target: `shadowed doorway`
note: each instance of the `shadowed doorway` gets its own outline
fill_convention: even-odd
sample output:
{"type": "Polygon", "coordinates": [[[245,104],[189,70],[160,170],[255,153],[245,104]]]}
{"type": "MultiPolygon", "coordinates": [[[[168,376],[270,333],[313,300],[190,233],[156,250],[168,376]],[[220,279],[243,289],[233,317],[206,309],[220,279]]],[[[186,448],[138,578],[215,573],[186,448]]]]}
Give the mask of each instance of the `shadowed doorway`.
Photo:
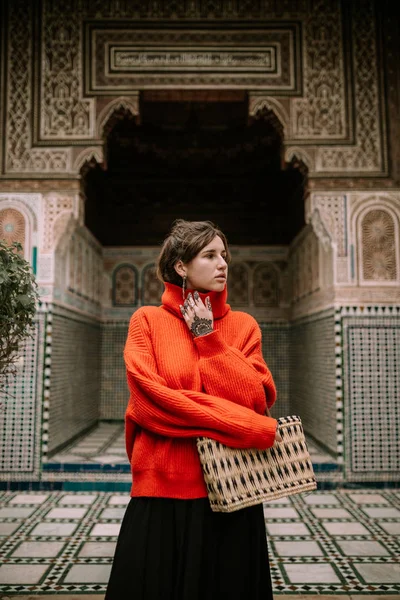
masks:
{"type": "Polygon", "coordinates": [[[231,245],[288,245],[304,225],[304,200],[305,172],[295,164],[283,164],[283,131],[280,123],[272,111],[264,110],[253,117],[248,117],[248,100],[246,92],[219,92],[143,92],[140,99],[140,121],[124,108],[117,110],[106,125],[104,133],[105,165],[92,164],[83,178],[83,189],[86,200],[85,213],[86,225],[104,246],[128,246],[155,245],[161,243],[174,219],[213,220],[224,230],[231,245]]]}

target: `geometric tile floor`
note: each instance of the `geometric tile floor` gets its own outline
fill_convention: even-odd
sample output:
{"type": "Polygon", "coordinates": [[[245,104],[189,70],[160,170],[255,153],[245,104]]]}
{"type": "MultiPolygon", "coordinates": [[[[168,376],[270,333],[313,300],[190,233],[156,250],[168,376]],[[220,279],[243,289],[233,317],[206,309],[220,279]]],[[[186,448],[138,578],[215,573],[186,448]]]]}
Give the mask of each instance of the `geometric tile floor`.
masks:
{"type": "MultiPolygon", "coordinates": [[[[274,591],[275,594],[330,595],[390,595],[400,593],[400,491],[396,489],[362,489],[358,488],[316,492],[281,499],[264,505],[274,591]]],[[[0,599],[2,594],[99,594],[104,593],[110,570],[116,539],[129,493],[98,492],[41,491],[35,492],[0,492],[0,599]]]]}
{"type": "Polygon", "coordinates": [[[74,464],[72,463],[128,464],[128,459],[125,448],[124,428],[124,424],[119,422],[115,423],[100,422],[97,427],[64,447],[61,451],[54,454],[48,459],[47,464],[62,463],[74,464]]]}
{"type": "Polygon", "coordinates": [[[119,422],[115,423],[104,422],[100,422],[97,427],[65,447],[61,451],[54,454],[48,459],[48,463],[73,463],[128,464],[125,446],[124,433],[124,424],[119,422]]]}

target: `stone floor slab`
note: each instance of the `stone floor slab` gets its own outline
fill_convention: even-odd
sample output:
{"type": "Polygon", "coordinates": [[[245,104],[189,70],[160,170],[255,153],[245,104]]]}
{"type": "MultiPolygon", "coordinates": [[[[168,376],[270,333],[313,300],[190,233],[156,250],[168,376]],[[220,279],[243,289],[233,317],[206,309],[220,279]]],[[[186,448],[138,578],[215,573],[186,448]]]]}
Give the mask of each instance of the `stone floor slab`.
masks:
{"type": "Polygon", "coordinates": [[[115,552],[116,542],[86,542],[79,551],[78,556],[81,557],[113,557],[115,552]]]}
{"type": "Polygon", "coordinates": [[[12,552],[11,557],[21,557],[25,558],[30,557],[36,557],[40,558],[55,557],[61,552],[65,545],[65,542],[51,541],[42,542],[40,541],[24,541],[12,552]]]}
{"type": "Polygon", "coordinates": [[[36,508],[35,506],[31,507],[23,507],[11,506],[9,507],[0,508],[0,519],[9,518],[25,519],[30,516],[35,512],[36,508]]]}
{"type": "Polygon", "coordinates": [[[107,508],[103,510],[100,514],[99,518],[102,519],[118,519],[122,520],[126,511],[126,507],[120,508],[115,507],[117,508],[107,508]]]}
{"type": "Polygon", "coordinates": [[[275,541],[274,546],[278,554],[283,557],[292,556],[304,557],[307,556],[325,556],[321,548],[317,542],[313,541],[275,541]]]}
{"type": "Polygon", "coordinates": [[[83,505],[92,504],[98,498],[97,494],[90,495],[72,494],[67,494],[62,496],[58,503],[59,504],[78,504],[83,505]]]}
{"type": "Polygon", "coordinates": [[[130,495],[126,494],[127,495],[111,495],[108,501],[109,506],[110,505],[127,505],[131,499],[130,495]]]}
{"type": "Polygon", "coordinates": [[[49,494],[18,494],[10,500],[9,504],[41,504],[48,498],[49,494]]]}
{"type": "Polygon", "coordinates": [[[337,536],[366,535],[370,535],[369,531],[363,524],[356,522],[335,522],[323,521],[322,526],[330,535],[337,536]]]}
{"type": "Polygon", "coordinates": [[[352,514],[345,509],[337,508],[314,508],[310,510],[314,515],[316,517],[320,519],[322,518],[333,519],[352,519],[352,514]]]}
{"type": "Polygon", "coordinates": [[[381,521],[376,524],[387,533],[390,535],[400,535],[400,522],[385,522],[381,521]]]}
{"type": "Polygon", "coordinates": [[[43,576],[49,568],[49,565],[35,565],[21,564],[17,565],[13,564],[4,564],[0,566],[0,584],[34,584],[39,583],[43,576]]]}
{"type": "Polygon", "coordinates": [[[367,583],[389,583],[400,584],[400,563],[385,564],[375,563],[364,563],[362,564],[355,564],[354,567],[357,571],[367,583]]]}
{"type": "Polygon", "coordinates": [[[22,522],[23,521],[18,521],[20,522],[0,522],[0,536],[7,536],[11,535],[21,526],[22,522]]]}
{"type": "Polygon", "coordinates": [[[335,542],[340,548],[343,553],[348,556],[390,556],[390,553],[383,545],[376,541],[369,541],[365,540],[355,541],[339,541],[339,540],[335,542]]]}
{"type": "Polygon", "coordinates": [[[317,505],[332,504],[338,504],[340,503],[338,498],[332,494],[316,494],[314,493],[304,498],[306,504],[310,505],[319,504],[317,505]]]}
{"type": "Polygon", "coordinates": [[[118,536],[120,528],[121,525],[119,523],[115,524],[99,523],[94,526],[90,532],[90,536],[118,536]]]}
{"type": "Polygon", "coordinates": [[[76,565],[72,566],[70,570],[64,579],[64,583],[102,583],[106,584],[108,581],[111,569],[111,565],[106,564],[102,565],[76,565]]]}
{"type": "Polygon", "coordinates": [[[310,535],[310,531],[307,526],[303,523],[298,522],[288,523],[275,523],[267,522],[266,527],[268,534],[272,536],[285,536],[310,535]]]}
{"type": "Polygon", "coordinates": [[[274,507],[268,508],[267,505],[264,508],[264,516],[266,520],[271,519],[285,518],[286,519],[294,519],[299,518],[298,512],[293,508],[288,508],[284,507],[282,508],[274,507]]]}
{"type": "Polygon", "coordinates": [[[347,496],[352,499],[356,504],[388,504],[388,500],[386,499],[380,494],[373,493],[369,494],[362,494],[352,493],[347,496]]]}
{"type": "Polygon", "coordinates": [[[54,508],[44,515],[46,519],[69,519],[74,520],[83,518],[87,512],[88,508],[76,508],[67,507],[63,508],[54,508]]]}
{"type": "Polygon", "coordinates": [[[78,525],[75,523],[67,523],[45,522],[39,522],[33,529],[30,533],[33,536],[69,536],[73,534],[76,529],[78,525]]]}
{"type": "Polygon", "coordinates": [[[361,507],[363,512],[367,514],[370,517],[376,519],[380,519],[393,518],[400,519],[400,512],[397,508],[389,507],[361,507]]]}
{"type": "Polygon", "coordinates": [[[307,563],[293,564],[282,563],[284,568],[291,583],[322,583],[326,584],[333,583],[340,583],[340,579],[337,575],[332,567],[328,564],[311,564],[307,563]]]}

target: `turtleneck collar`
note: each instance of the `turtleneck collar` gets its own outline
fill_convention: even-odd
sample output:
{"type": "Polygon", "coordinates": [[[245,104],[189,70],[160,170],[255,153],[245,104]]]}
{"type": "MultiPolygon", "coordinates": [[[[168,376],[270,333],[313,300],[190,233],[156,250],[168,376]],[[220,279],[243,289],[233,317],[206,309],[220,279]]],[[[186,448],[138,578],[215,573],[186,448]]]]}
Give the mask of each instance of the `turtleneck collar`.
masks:
{"type": "MultiPolygon", "coordinates": [[[[179,286],[168,282],[164,282],[165,288],[164,292],[161,298],[162,304],[166,309],[183,319],[179,306],[183,304],[182,292],[182,288],[179,286]]],[[[220,292],[211,291],[206,293],[199,293],[201,299],[204,303],[207,296],[210,298],[214,319],[221,319],[230,309],[230,305],[226,303],[227,297],[227,289],[225,285],[224,291],[220,292]]],[[[186,290],[185,298],[189,292],[193,292],[193,290],[186,290]]]]}

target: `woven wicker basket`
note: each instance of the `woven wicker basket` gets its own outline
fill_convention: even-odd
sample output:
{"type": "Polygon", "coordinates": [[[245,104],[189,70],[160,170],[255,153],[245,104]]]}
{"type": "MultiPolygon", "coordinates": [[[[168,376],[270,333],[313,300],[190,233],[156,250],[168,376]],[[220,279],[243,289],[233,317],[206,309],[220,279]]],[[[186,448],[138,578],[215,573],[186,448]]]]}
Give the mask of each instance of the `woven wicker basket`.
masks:
{"type": "Polygon", "coordinates": [[[273,447],[264,450],[250,449],[246,450],[230,448],[214,440],[202,437],[196,440],[211,507],[214,512],[231,512],[245,507],[298,493],[309,492],[317,488],[315,476],[300,417],[296,416],[280,417],[278,421],[282,442],[276,442],[273,447]]]}

